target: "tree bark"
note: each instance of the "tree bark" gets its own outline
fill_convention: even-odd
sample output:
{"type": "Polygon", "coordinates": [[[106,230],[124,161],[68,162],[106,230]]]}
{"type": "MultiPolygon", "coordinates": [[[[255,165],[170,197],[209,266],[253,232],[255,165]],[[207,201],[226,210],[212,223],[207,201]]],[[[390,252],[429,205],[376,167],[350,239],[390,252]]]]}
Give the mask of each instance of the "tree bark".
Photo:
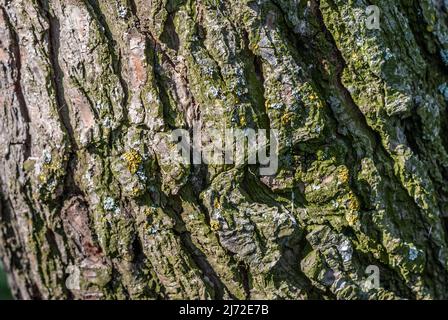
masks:
{"type": "Polygon", "coordinates": [[[16,299],[346,299],[448,299],[448,112],[448,43],[447,2],[434,0],[319,0],[301,1],[283,0],[110,0],[0,0],[0,254],[16,299]],[[191,130],[196,123],[205,128],[230,128],[279,129],[279,171],[273,176],[260,176],[257,165],[187,165],[175,161],[171,133],[176,128],[191,130]],[[380,10],[380,29],[367,28],[367,6],[376,5],[380,10]],[[370,270],[379,271],[379,286],[372,281],[370,270]]]}

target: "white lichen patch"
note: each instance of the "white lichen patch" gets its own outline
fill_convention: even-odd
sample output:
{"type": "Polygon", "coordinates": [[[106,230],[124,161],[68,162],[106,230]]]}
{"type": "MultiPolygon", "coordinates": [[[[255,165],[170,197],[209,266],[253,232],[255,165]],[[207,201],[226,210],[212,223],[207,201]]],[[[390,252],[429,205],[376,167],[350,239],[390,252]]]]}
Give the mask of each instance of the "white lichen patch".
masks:
{"type": "Polygon", "coordinates": [[[106,197],[103,202],[103,206],[104,210],[118,214],[121,212],[120,208],[118,207],[115,201],[112,197],[106,197]]]}
{"type": "Polygon", "coordinates": [[[124,6],[119,6],[118,11],[118,15],[120,18],[125,19],[127,17],[128,13],[128,8],[124,6]]]}
{"type": "Polygon", "coordinates": [[[418,249],[412,246],[409,249],[408,257],[410,261],[414,261],[419,257],[419,253],[420,253],[418,249]]]}
{"type": "Polygon", "coordinates": [[[44,150],[42,158],[44,164],[50,164],[52,160],[52,156],[50,151],[46,150],[44,150]]]}
{"type": "Polygon", "coordinates": [[[353,249],[349,240],[345,239],[338,247],[338,252],[339,252],[344,263],[348,262],[352,259],[353,249]]]}

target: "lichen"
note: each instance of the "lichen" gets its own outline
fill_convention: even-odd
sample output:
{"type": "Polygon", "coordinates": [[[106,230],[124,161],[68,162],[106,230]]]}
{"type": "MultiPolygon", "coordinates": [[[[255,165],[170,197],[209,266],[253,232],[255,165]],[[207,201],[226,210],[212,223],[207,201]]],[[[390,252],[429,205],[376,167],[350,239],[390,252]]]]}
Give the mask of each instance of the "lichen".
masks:
{"type": "Polygon", "coordinates": [[[220,230],[221,226],[219,221],[217,220],[211,220],[210,223],[210,227],[213,232],[216,232],[220,230]]]}
{"type": "Polygon", "coordinates": [[[106,211],[112,212],[116,214],[119,214],[121,210],[120,210],[119,206],[116,203],[115,199],[111,197],[106,197],[103,202],[103,209],[106,211]]]}
{"type": "Polygon", "coordinates": [[[133,149],[129,151],[125,153],[124,153],[123,157],[127,163],[127,167],[129,171],[131,174],[135,174],[139,171],[141,163],[142,163],[143,159],[139,152],[137,152],[137,151],[133,149]]]}

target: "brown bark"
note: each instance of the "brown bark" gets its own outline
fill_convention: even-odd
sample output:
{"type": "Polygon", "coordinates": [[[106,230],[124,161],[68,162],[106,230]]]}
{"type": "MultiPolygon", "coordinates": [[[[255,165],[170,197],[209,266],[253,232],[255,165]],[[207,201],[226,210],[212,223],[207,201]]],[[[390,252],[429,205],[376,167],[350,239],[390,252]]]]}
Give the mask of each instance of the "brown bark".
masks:
{"type": "Polygon", "coordinates": [[[214,299],[343,299],[448,298],[448,243],[447,238],[448,178],[448,30],[446,0],[397,1],[183,0],[32,0],[0,0],[0,253],[16,298],[27,299],[214,299]],[[279,171],[273,176],[260,176],[257,166],[185,165],[175,161],[170,133],[177,128],[192,130],[194,123],[206,128],[231,128],[278,129],[280,133],[279,171]],[[368,29],[366,9],[371,3],[380,9],[380,29],[368,29]],[[380,287],[369,286],[369,265],[378,267],[380,287]]]}

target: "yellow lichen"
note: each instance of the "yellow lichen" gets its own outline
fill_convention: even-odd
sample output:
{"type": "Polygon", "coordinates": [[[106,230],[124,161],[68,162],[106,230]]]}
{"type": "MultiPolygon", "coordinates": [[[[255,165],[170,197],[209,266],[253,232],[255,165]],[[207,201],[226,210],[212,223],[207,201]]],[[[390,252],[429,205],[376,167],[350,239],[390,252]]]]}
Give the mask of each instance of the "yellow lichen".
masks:
{"type": "Polygon", "coordinates": [[[131,174],[135,174],[138,170],[143,160],[141,155],[135,150],[132,149],[124,154],[123,156],[127,163],[128,170],[129,170],[131,174]]]}
{"type": "Polygon", "coordinates": [[[220,209],[221,208],[221,204],[220,204],[218,199],[215,199],[214,202],[214,208],[216,209],[220,209]]]}
{"type": "Polygon", "coordinates": [[[259,43],[254,43],[256,44],[251,45],[251,51],[255,53],[256,52],[258,52],[259,48],[259,43]]]}
{"type": "Polygon", "coordinates": [[[219,221],[215,220],[211,220],[210,223],[211,230],[214,232],[216,232],[220,230],[220,225],[219,221]]]}
{"type": "Polygon", "coordinates": [[[340,172],[339,171],[338,177],[339,181],[344,184],[348,183],[350,177],[349,174],[349,170],[345,167],[344,166],[340,172]]]}
{"type": "Polygon", "coordinates": [[[350,226],[354,226],[359,220],[358,215],[355,211],[351,211],[351,210],[346,212],[345,218],[349,225],[350,226]]]}
{"type": "Polygon", "coordinates": [[[156,210],[153,208],[145,208],[144,210],[144,214],[149,217],[155,214],[156,210]]]}
{"type": "Polygon", "coordinates": [[[240,118],[240,125],[244,127],[247,126],[247,123],[245,115],[242,115],[240,118]]]}
{"type": "Polygon", "coordinates": [[[284,125],[289,124],[291,122],[293,115],[293,113],[288,113],[284,114],[281,118],[281,123],[284,125]]]}
{"type": "Polygon", "coordinates": [[[64,168],[62,163],[54,161],[51,162],[43,164],[43,169],[50,174],[51,173],[58,174],[65,174],[64,168]]]}
{"type": "Polygon", "coordinates": [[[143,195],[144,194],[144,190],[138,187],[134,187],[132,190],[131,196],[134,197],[139,197],[143,195]]]}
{"type": "Polygon", "coordinates": [[[47,178],[45,174],[40,174],[38,177],[39,182],[41,183],[45,183],[47,182],[47,178]]]}
{"type": "Polygon", "coordinates": [[[350,193],[348,205],[348,208],[353,211],[359,211],[360,207],[360,203],[357,197],[352,193],[350,193]]]}

